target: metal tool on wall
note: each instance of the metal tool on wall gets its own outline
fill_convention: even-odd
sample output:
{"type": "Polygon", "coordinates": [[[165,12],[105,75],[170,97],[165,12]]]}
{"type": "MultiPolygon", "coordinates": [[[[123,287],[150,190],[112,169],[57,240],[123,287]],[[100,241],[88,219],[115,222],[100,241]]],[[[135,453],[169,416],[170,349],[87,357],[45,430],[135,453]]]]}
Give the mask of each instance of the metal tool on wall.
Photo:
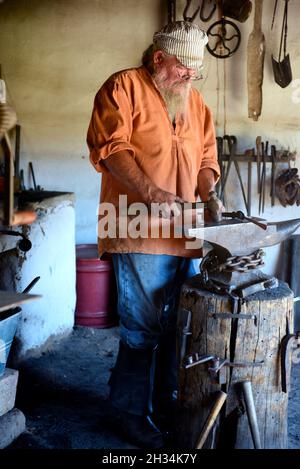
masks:
{"type": "Polygon", "coordinates": [[[295,204],[300,205],[300,180],[297,168],[289,168],[280,172],[274,183],[275,185],[275,193],[281,204],[285,207],[290,204],[290,206],[295,204]]]}
{"type": "Polygon", "coordinates": [[[271,204],[272,208],[275,204],[275,186],[276,166],[276,149],[275,145],[271,145],[271,161],[272,159],[271,166],[271,186],[270,190],[271,204]]]}
{"type": "Polygon", "coordinates": [[[238,177],[240,185],[242,192],[243,198],[247,212],[248,212],[248,204],[243,183],[239,166],[238,162],[234,159],[234,157],[236,153],[237,144],[237,140],[235,136],[224,135],[224,140],[227,141],[228,145],[229,153],[229,160],[227,165],[226,174],[225,174],[223,183],[221,191],[221,197],[223,196],[224,192],[228,179],[228,178],[232,163],[234,164],[238,177]]]}
{"type": "Polygon", "coordinates": [[[192,0],[187,0],[186,5],[183,12],[183,17],[185,21],[192,22],[195,20],[199,12],[199,15],[200,19],[204,22],[205,22],[209,21],[212,17],[216,9],[216,1],[214,0],[204,0],[198,2],[198,5],[196,9],[195,9],[193,13],[190,13],[191,6],[192,0]],[[210,7],[210,10],[207,8],[210,7]],[[191,14],[191,16],[188,15],[191,14]]]}
{"type": "MultiPolygon", "coordinates": [[[[277,62],[272,54],[272,63],[274,78],[276,83],[283,88],[287,87],[291,83],[292,79],[292,73],[289,54],[286,53],[287,38],[288,26],[288,4],[289,0],[284,0],[285,2],[283,19],[282,24],[281,37],[278,58],[277,62]],[[281,57],[283,52],[283,58],[281,57]]],[[[278,0],[276,0],[275,3],[273,19],[272,28],[276,12],[278,0]]]]}
{"type": "Polygon", "coordinates": [[[259,209],[259,214],[264,212],[265,207],[266,187],[266,167],[268,151],[269,142],[267,141],[266,143],[262,142],[261,147],[262,145],[262,164],[263,164],[261,177],[260,184],[261,182],[260,188],[259,209]]]}
{"type": "Polygon", "coordinates": [[[240,22],[245,22],[248,18],[251,12],[252,8],[252,4],[250,0],[223,0],[223,15],[227,17],[229,17],[240,22]]]}
{"type": "Polygon", "coordinates": [[[224,205],[224,194],[221,194],[222,190],[223,181],[224,181],[225,170],[225,166],[223,158],[223,138],[221,137],[216,137],[217,144],[218,164],[219,162],[220,172],[220,177],[216,186],[216,191],[218,196],[222,201],[224,205]]]}
{"type": "Polygon", "coordinates": [[[218,21],[214,22],[207,30],[207,34],[209,41],[206,47],[210,54],[217,58],[225,59],[233,55],[238,49],[240,45],[241,39],[241,34],[239,29],[236,24],[231,21],[227,20],[224,15],[223,8],[223,2],[219,0],[217,4],[218,8],[218,21]]]}
{"type": "Polygon", "coordinates": [[[265,49],[265,38],[262,29],[262,22],[263,0],[255,0],[255,6],[254,27],[248,39],[247,52],[247,73],[248,95],[248,117],[253,119],[256,122],[261,114],[262,106],[262,90],[265,49]]]}
{"type": "Polygon", "coordinates": [[[31,175],[33,183],[34,189],[35,190],[37,190],[37,187],[36,183],[35,176],[33,168],[32,162],[29,162],[29,168],[31,175]]]}
{"type": "Polygon", "coordinates": [[[245,156],[251,157],[248,161],[248,172],[247,191],[247,215],[251,217],[252,203],[252,161],[254,157],[254,149],[250,149],[252,150],[246,150],[245,152],[245,156]]]}
{"type": "Polygon", "coordinates": [[[256,143],[257,161],[257,191],[259,195],[260,193],[260,179],[261,175],[260,173],[261,155],[261,138],[259,135],[256,139],[256,143]]]}
{"type": "Polygon", "coordinates": [[[168,19],[168,23],[170,23],[176,21],[176,0],[167,0],[167,5],[168,19]]]}
{"type": "Polygon", "coordinates": [[[243,155],[236,152],[236,137],[226,135],[223,137],[217,137],[218,162],[219,162],[221,175],[216,190],[219,198],[223,201],[225,207],[225,190],[233,162],[235,166],[239,163],[247,163],[248,169],[247,194],[241,176],[241,167],[237,166],[237,174],[248,216],[251,216],[252,204],[252,164],[257,163],[257,192],[259,195],[259,204],[258,209],[259,213],[263,213],[269,196],[270,196],[271,207],[275,205],[275,197],[278,197],[283,206],[296,204],[300,205],[300,183],[296,168],[290,169],[290,162],[296,160],[296,152],[292,152],[285,150],[277,150],[276,146],[271,144],[271,150],[269,155],[269,141],[263,142],[259,135],[256,139],[256,154],[254,148],[246,150],[243,155]],[[278,164],[289,163],[289,170],[281,171],[277,177],[278,164]],[[266,193],[269,183],[270,185],[270,190],[268,195],[266,193]],[[268,164],[271,170],[267,172],[268,164]],[[228,154],[227,145],[229,150],[228,154]]]}
{"type": "Polygon", "coordinates": [[[280,349],[281,373],[281,384],[283,392],[288,392],[290,387],[291,363],[291,356],[294,350],[299,351],[300,345],[300,332],[298,331],[294,334],[288,334],[282,339],[280,349]]]}

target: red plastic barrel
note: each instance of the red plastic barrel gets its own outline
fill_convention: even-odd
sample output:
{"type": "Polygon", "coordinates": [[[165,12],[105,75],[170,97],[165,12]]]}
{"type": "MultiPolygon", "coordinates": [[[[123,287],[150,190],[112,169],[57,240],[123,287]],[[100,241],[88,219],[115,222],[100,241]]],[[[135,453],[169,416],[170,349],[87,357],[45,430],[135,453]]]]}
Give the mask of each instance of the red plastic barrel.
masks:
{"type": "Polygon", "coordinates": [[[83,244],[76,246],[76,288],[77,298],[75,316],[75,325],[88,326],[96,328],[107,328],[116,325],[118,321],[117,311],[116,288],[112,261],[108,256],[100,260],[98,256],[97,244],[83,244]]]}

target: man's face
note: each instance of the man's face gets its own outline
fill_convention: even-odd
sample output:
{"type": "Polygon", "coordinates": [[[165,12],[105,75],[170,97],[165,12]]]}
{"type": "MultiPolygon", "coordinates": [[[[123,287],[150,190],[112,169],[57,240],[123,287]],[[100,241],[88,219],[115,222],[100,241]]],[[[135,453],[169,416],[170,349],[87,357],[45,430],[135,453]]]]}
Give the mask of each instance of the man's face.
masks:
{"type": "Polygon", "coordinates": [[[191,82],[197,75],[197,71],[194,69],[188,68],[181,64],[175,56],[171,56],[167,55],[161,51],[156,51],[154,54],[154,75],[159,87],[167,91],[170,91],[175,94],[179,94],[184,93],[190,88],[191,82]]]}

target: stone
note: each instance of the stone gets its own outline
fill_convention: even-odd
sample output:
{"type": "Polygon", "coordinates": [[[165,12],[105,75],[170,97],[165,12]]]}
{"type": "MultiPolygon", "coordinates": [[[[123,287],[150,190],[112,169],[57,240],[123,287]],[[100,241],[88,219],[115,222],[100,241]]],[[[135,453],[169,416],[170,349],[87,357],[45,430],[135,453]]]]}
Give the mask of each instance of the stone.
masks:
{"type": "Polygon", "coordinates": [[[15,403],[16,392],[18,379],[18,371],[12,369],[6,368],[3,375],[0,378],[0,417],[10,411],[14,407],[15,403]]]}
{"type": "Polygon", "coordinates": [[[24,415],[19,409],[15,408],[0,417],[0,449],[4,448],[11,444],[20,434],[24,432],[26,427],[24,415]]]}

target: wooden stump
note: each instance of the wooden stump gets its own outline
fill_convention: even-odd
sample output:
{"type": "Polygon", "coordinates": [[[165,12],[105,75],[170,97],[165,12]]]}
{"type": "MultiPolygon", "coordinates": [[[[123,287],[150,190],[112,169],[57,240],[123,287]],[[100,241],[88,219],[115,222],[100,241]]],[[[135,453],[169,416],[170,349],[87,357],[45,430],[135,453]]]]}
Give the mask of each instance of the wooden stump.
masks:
{"type": "Polygon", "coordinates": [[[281,340],[289,331],[293,331],[293,293],[284,282],[280,282],[278,288],[266,290],[251,296],[241,307],[240,314],[256,315],[256,319],[237,319],[214,317],[213,313],[232,313],[232,301],[226,296],[221,296],[199,288],[199,276],[194,276],[182,288],[178,322],[178,351],[182,348],[182,333],[186,324],[187,311],[191,312],[191,333],[187,340],[185,354],[213,355],[235,362],[248,362],[255,363],[263,361],[262,366],[226,367],[226,384],[222,385],[212,382],[207,364],[200,364],[187,369],[180,365],[179,370],[179,392],[178,396],[179,416],[177,439],[181,447],[194,448],[218,391],[222,390],[228,393],[227,399],[221,410],[217,423],[207,439],[204,448],[253,448],[253,445],[244,403],[240,393],[238,383],[245,380],[251,380],[262,448],[287,448],[287,414],[288,394],[281,391],[280,348],[281,340]]]}

